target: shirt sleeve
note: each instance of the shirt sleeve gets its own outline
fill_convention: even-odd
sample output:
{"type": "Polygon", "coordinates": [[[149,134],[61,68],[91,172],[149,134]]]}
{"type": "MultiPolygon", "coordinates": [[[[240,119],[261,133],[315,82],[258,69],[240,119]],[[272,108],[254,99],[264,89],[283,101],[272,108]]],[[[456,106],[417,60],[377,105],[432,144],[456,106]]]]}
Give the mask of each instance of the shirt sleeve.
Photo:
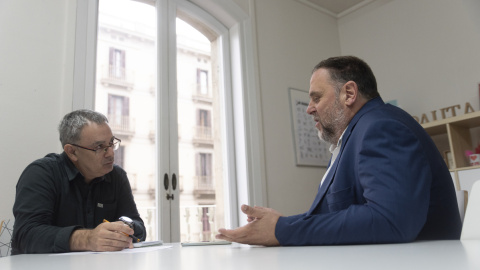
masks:
{"type": "Polygon", "coordinates": [[[47,166],[33,163],[26,168],[20,177],[16,187],[16,198],[13,209],[15,220],[12,242],[13,248],[12,254],[25,253],[53,253],[66,252],[70,251],[69,244],[70,235],[79,226],[60,227],[52,225],[55,215],[55,202],[58,190],[54,180],[55,174],[52,169],[47,166]]]}

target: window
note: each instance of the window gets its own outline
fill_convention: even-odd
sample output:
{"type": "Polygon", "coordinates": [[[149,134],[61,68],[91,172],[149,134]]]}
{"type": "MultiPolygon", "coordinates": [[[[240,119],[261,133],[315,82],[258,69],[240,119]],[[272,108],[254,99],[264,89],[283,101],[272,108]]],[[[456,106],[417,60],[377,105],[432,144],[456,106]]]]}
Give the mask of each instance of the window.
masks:
{"type": "Polygon", "coordinates": [[[125,146],[121,145],[120,146],[115,152],[114,159],[114,163],[119,166],[123,168],[124,168],[124,160],[125,146]]]}
{"type": "Polygon", "coordinates": [[[125,51],[118,49],[114,48],[110,48],[109,59],[109,74],[111,78],[118,79],[125,79],[125,51]]]}
{"type": "Polygon", "coordinates": [[[197,176],[206,177],[202,181],[202,183],[207,184],[205,185],[211,184],[212,168],[212,154],[208,153],[198,153],[197,156],[196,169],[197,167],[197,176]]]}
{"type": "Polygon", "coordinates": [[[197,153],[196,158],[195,164],[196,170],[196,174],[194,184],[194,190],[193,194],[195,199],[199,202],[198,205],[207,204],[214,205],[218,205],[215,200],[216,196],[215,191],[213,170],[212,161],[212,153],[197,153]]]}
{"type": "Polygon", "coordinates": [[[117,129],[126,131],[130,129],[129,124],[129,98],[124,96],[115,95],[109,94],[108,97],[108,113],[107,118],[109,119],[109,123],[112,129],[115,130],[117,129]]]}
{"type": "Polygon", "coordinates": [[[211,112],[208,110],[202,109],[198,109],[197,112],[197,121],[196,136],[199,138],[211,138],[212,136],[211,121],[211,112]]]}
{"type": "Polygon", "coordinates": [[[205,207],[203,208],[202,209],[202,232],[204,236],[204,237],[202,238],[207,239],[207,234],[208,236],[211,232],[210,225],[211,222],[210,221],[208,209],[209,208],[205,207]]]}
{"type": "MultiPolygon", "coordinates": [[[[253,36],[250,18],[233,0],[216,1],[186,0],[130,0],[86,0],[77,2],[75,42],[73,101],[72,109],[90,108],[106,114],[115,112],[112,122],[123,122],[116,116],[123,112],[129,116],[127,122],[133,126],[121,137],[127,150],[122,157],[125,168],[136,183],[137,200],[150,196],[157,200],[164,199],[171,190],[150,190],[162,181],[164,175],[176,173],[178,179],[195,176],[196,165],[191,153],[221,153],[218,157],[212,156],[209,162],[231,167],[234,170],[217,170],[217,166],[212,167],[212,174],[229,181],[226,187],[218,186],[225,196],[226,201],[215,206],[201,201],[198,209],[208,207],[209,219],[224,222],[226,227],[235,227],[245,223],[238,210],[238,204],[245,203],[264,205],[265,182],[253,179],[264,179],[261,120],[258,116],[258,103],[259,95],[256,84],[253,36]],[[202,140],[184,157],[174,153],[185,143],[186,148],[193,138],[190,127],[183,128],[184,121],[172,123],[173,117],[163,114],[171,109],[177,111],[175,97],[183,98],[182,86],[183,78],[176,77],[178,52],[182,49],[180,39],[190,37],[178,35],[181,24],[178,20],[175,30],[175,16],[186,20],[187,24],[201,30],[211,43],[212,55],[195,54],[195,63],[186,66],[195,68],[187,91],[200,97],[185,99],[186,110],[178,108],[178,116],[184,117],[189,126],[195,126],[197,119],[199,124],[216,127],[213,136],[226,136],[227,140],[212,147],[209,141],[202,140]],[[193,172],[178,173],[178,164],[174,160],[180,161],[180,168],[188,162],[193,172]],[[197,118],[196,111],[200,108],[211,112],[197,118]],[[213,110],[205,107],[215,99],[226,104],[212,104],[213,110]],[[147,60],[142,64],[136,60],[139,56],[147,60]],[[140,116],[132,113],[142,107],[140,116]],[[209,97],[216,91],[221,89],[215,98],[209,97]],[[201,95],[202,91],[209,93],[207,99],[201,95]],[[219,218],[216,213],[225,214],[225,219],[219,218]],[[145,5],[135,9],[129,7],[140,4],[145,5]],[[165,153],[173,153],[173,157],[164,156],[165,153]],[[166,94],[174,99],[159,97],[166,94]],[[120,25],[125,31],[116,31],[120,25]],[[123,101],[111,96],[124,97],[123,101]],[[157,131],[171,133],[159,135],[157,131]],[[131,142],[139,143],[133,148],[131,142]],[[110,78],[110,64],[113,72],[110,78]],[[162,123],[166,118],[170,123],[162,123]],[[123,42],[130,42],[129,47],[123,42]],[[197,73],[198,69],[206,72],[197,73]]],[[[151,205],[148,200],[136,203],[147,226],[148,240],[161,239],[167,242],[180,242],[178,225],[173,224],[181,218],[173,209],[179,207],[178,200],[151,205]]],[[[202,211],[198,212],[191,209],[187,212],[202,216],[202,211]]],[[[208,158],[204,158],[204,164],[208,164],[208,158]]],[[[185,41],[184,45],[193,44],[185,41]]]]}
{"type": "Polygon", "coordinates": [[[197,80],[198,90],[198,94],[202,95],[206,95],[205,96],[209,94],[208,85],[208,71],[206,70],[197,69],[197,80]]]}

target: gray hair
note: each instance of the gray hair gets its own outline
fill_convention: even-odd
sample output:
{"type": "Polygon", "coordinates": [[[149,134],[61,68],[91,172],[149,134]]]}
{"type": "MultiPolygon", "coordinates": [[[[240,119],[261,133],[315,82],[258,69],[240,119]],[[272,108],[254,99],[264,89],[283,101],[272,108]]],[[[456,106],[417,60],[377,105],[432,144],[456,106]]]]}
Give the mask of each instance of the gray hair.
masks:
{"type": "Polygon", "coordinates": [[[63,120],[60,123],[58,128],[60,136],[60,141],[63,148],[66,144],[77,143],[80,139],[81,132],[84,126],[89,124],[93,122],[99,124],[104,124],[108,123],[108,119],[102,114],[91,110],[84,109],[82,110],[78,110],[71,112],[64,116],[63,120]]]}

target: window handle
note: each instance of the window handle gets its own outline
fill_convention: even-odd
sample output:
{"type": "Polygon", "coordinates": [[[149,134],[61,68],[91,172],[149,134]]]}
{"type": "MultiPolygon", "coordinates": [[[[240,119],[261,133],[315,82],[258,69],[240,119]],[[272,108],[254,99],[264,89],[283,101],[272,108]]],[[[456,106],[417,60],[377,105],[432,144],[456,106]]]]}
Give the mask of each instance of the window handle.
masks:
{"type": "Polygon", "coordinates": [[[169,186],[169,182],[168,175],[166,172],[164,175],[164,186],[165,190],[168,190],[169,186]]]}
{"type": "Polygon", "coordinates": [[[172,176],[172,186],[173,190],[176,190],[177,184],[177,178],[175,172],[172,176]]]}
{"type": "MultiPolygon", "coordinates": [[[[164,187],[168,192],[169,186],[169,180],[168,175],[166,172],[164,175],[164,187]]],[[[172,182],[172,186],[174,190],[175,190],[177,182],[176,180],[176,176],[177,175],[173,174],[172,182]]],[[[166,199],[169,200],[174,200],[174,194],[167,193],[166,195],[166,199]]]]}

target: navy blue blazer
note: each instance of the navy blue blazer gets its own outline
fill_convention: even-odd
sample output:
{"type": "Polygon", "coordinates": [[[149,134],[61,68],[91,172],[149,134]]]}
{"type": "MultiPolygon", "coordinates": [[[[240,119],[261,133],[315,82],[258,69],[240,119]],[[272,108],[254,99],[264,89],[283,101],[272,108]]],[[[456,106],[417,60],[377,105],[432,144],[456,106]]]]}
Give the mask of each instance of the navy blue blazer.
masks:
{"type": "Polygon", "coordinates": [[[321,186],[311,207],[306,213],[287,217],[280,217],[276,225],[275,234],[281,245],[320,245],[343,244],[392,243],[431,239],[459,239],[461,231],[461,224],[454,186],[450,173],[441,155],[430,137],[418,123],[406,112],[385,102],[379,97],[368,101],[350,122],[343,136],[343,142],[338,156],[321,186]]]}

